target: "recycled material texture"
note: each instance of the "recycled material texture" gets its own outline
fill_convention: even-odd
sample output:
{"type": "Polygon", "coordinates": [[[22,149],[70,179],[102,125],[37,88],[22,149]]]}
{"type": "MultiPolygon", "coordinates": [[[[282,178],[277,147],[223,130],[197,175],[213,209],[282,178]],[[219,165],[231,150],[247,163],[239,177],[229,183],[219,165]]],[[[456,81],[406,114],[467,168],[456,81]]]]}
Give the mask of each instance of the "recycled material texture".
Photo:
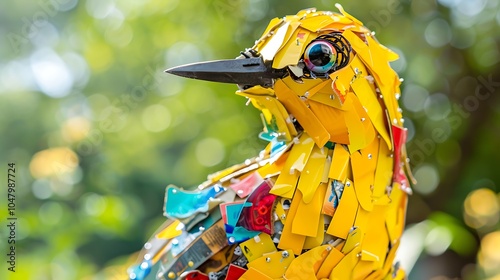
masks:
{"type": "MultiPolygon", "coordinates": [[[[130,279],[343,279],[404,279],[405,275],[394,258],[403,230],[408,196],[411,192],[412,177],[409,170],[405,146],[406,132],[398,103],[400,79],[388,63],[398,56],[380,43],[363,24],[338,6],[340,13],[327,12],[310,9],[301,11],[294,15],[273,19],[260,39],[237,60],[239,71],[255,71],[243,62],[250,57],[260,58],[262,72],[255,84],[240,84],[237,94],[249,99],[249,103],[261,111],[264,130],[260,136],[270,144],[256,157],[211,175],[192,192],[175,186],[167,186],[164,209],[167,221],[146,244],[136,264],[129,271],[130,279]]],[[[183,68],[183,77],[218,79],[205,73],[202,77],[183,68]]],[[[228,68],[223,81],[238,81],[236,70],[228,68]]],[[[203,64],[204,72],[212,64],[203,64]]],[[[166,72],[177,74],[175,69],[166,72]]]]}

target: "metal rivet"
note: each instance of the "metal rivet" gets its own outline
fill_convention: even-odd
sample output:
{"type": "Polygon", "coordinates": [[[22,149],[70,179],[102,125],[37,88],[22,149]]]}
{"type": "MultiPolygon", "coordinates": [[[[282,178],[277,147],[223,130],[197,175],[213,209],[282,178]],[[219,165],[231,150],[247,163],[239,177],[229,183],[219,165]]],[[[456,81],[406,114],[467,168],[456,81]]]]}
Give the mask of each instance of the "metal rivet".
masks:
{"type": "Polygon", "coordinates": [[[380,93],[379,98],[383,99],[383,95],[381,94],[380,93]]]}
{"type": "Polygon", "coordinates": [[[283,251],[282,253],[282,257],[286,258],[290,256],[289,255],[288,251],[283,251]]]}
{"type": "Polygon", "coordinates": [[[351,182],[349,180],[346,184],[346,186],[349,186],[347,187],[351,186],[351,182]]]}
{"type": "Polygon", "coordinates": [[[176,275],[175,274],[174,272],[169,272],[168,274],[168,278],[173,279],[174,279],[176,275]]]}
{"type": "Polygon", "coordinates": [[[280,218],[283,220],[287,217],[286,216],[285,214],[282,214],[280,218]]]}
{"type": "Polygon", "coordinates": [[[395,97],[398,101],[399,100],[401,95],[399,94],[401,93],[396,93],[395,97]]]}
{"type": "Polygon", "coordinates": [[[402,118],[400,119],[401,123],[404,123],[405,120],[402,118]]]}
{"type": "Polygon", "coordinates": [[[365,118],[361,118],[361,120],[363,123],[366,119],[365,118]]]}
{"type": "Polygon", "coordinates": [[[229,236],[229,242],[231,243],[235,243],[235,238],[231,236],[230,238],[229,236]]]}
{"type": "Polygon", "coordinates": [[[368,154],[368,159],[372,159],[373,155],[372,157],[372,154],[368,154]]]}
{"type": "Polygon", "coordinates": [[[189,267],[193,267],[194,266],[194,262],[193,261],[189,261],[188,264],[189,267]]]}
{"type": "Polygon", "coordinates": [[[266,259],[266,263],[267,261],[269,263],[271,260],[271,258],[267,257],[266,259]]]}
{"type": "Polygon", "coordinates": [[[404,79],[402,78],[399,79],[400,82],[404,82],[404,79]]]}

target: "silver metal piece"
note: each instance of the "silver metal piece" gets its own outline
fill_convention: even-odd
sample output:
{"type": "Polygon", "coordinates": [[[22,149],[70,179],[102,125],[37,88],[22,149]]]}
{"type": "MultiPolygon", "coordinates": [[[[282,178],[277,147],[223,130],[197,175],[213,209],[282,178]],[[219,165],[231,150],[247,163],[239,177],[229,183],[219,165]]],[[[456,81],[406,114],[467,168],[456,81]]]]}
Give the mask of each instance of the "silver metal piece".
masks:
{"type": "Polygon", "coordinates": [[[271,260],[270,256],[269,258],[268,256],[266,259],[266,263],[267,261],[269,263],[271,260]]]}
{"type": "Polygon", "coordinates": [[[288,251],[283,251],[282,254],[283,259],[284,258],[288,258],[289,256],[289,255],[288,251]]]}
{"type": "Polygon", "coordinates": [[[347,187],[351,186],[351,182],[349,180],[347,183],[346,181],[346,186],[349,186],[347,187]]]}
{"type": "Polygon", "coordinates": [[[373,158],[372,154],[368,154],[368,159],[372,159],[373,158]]]}

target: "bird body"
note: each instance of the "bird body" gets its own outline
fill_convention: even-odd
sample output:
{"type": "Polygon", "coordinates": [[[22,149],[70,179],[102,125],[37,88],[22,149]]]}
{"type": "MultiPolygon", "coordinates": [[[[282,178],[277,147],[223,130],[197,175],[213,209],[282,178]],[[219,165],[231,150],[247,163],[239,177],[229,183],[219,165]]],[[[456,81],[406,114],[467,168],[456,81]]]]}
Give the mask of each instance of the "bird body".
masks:
{"type": "Polygon", "coordinates": [[[405,148],[406,132],[398,103],[400,79],[388,63],[398,56],[379,43],[368,29],[338,6],[341,13],[321,12],[311,9],[301,11],[296,15],[273,19],[261,38],[237,59],[188,65],[166,70],[170,73],[191,78],[239,84],[238,95],[246,97],[261,113],[265,129],[259,136],[270,144],[256,157],[211,175],[192,192],[170,185],[166,190],[164,214],[168,219],[145,245],[137,263],[129,270],[130,279],[144,279],[152,268],[158,267],[157,279],[404,279],[404,273],[394,259],[404,227],[407,197],[411,191],[408,180],[411,176],[405,148]]]}

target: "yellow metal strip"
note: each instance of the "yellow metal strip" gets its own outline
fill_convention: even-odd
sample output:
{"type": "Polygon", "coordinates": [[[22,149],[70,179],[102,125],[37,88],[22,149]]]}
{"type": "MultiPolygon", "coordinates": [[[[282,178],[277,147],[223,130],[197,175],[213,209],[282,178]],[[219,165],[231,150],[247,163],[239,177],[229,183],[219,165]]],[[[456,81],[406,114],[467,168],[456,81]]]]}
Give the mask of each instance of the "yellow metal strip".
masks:
{"type": "Polygon", "coordinates": [[[350,156],[348,151],[340,144],[335,144],[332,160],[329,173],[329,178],[334,179],[340,181],[344,183],[346,181],[347,177],[349,162],[350,156]]]}
{"type": "Polygon", "coordinates": [[[387,231],[389,235],[390,240],[392,244],[396,243],[400,238],[402,234],[404,229],[406,208],[407,208],[407,194],[396,184],[395,184],[390,195],[391,203],[389,206],[386,222],[387,231]]]}
{"type": "Polygon", "coordinates": [[[307,236],[304,245],[303,249],[311,249],[318,246],[322,245],[324,241],[324,232],[325,234],[324,225],[324,216],[325,215],[321,214],[319,216],[319,220],[317,224],[317,231],[315,236],[307,236]]]}
{"type": "Polygon", "coordinates": [[[261,233],[253,238],[241,243],[240,247],[243,253],[250,263],[251,262],[259,258],[265,254],[268,254],[276,251],[276,247],[275,247],[274,243],[269,235],[265,233],[261,233]]]}
{"type": "Polygon", "coordinates": [[[332,249],[330,245],[324,245],[312,249],[306,252],[295,258],[290,265],[284,276],[285,279],[309,279],[316,279],[316,274],[326,258],[332,249]]]}
{"type": "Polygon", "coordinates": [[[356,152],[351,155],[351,164],[355,185],[356,195],[360,204],[365,210],[370,211],[373,209],[372,197],[372,193],[371,186],[373,185],[375,168],[374,161],[370,156],[366,154],[362,155],[358,152],[356,152]]]}
{"type": "Polygon", "coordinates": [[[328,234],[345,239],[347,238],[348,234],[354,223],[358,206],[358,202],[355,193],[353,183],[349,180],[347,180],[344,189],[339,205],[334,214],[331,222],[327,230],[328,234]]]}
{"type": "Polygon", "coordinates": [[[345,255],[335,248],[332,248],[329,254],[319,269],[316,275],[317,279],[328,278],[330,275],[334,267],[341,261],[344,256],[345,255]]]}
{"type": "Polygon", "coordinates": [[[387,211],[387,206],[375,206],[370,216],[368,225],[366,228],[364,241],[362,245],[362,252],[363,250],[362,259],[365,260],[373,260],[376,255],[377,260],[374,264],[374,269],[378,269],[382,268],[386,255],[389,243],[389,239],[385,228],[384,221],[386,217],[387,211]]]}
{"type": "Polygon", "coordinates": [[[323,126],[329,133],[329,141],[342,144],[349,144],[350,142],[348,123],[346,119],[345,112],[336,108],[331,107],[322,103],[310,100],[309,103],[310,109],[314,114],[317,118],[322,120],[323,126]]]}
{"type": "Polygon", "coordinates": [[[357,264],[359,260],[358,255],[360,252],[360,248],[359,246],[354,249],[341,260],[338,265],[334,267],[330,275],[329,279],[332,280],[339,280],[352,279],[353,269],[357,264]]]}
{"type": "Polygon", "coordinates": [[[274,58],[272,67],[276,69],[281,69],[287,66],[292,65],[297,65],[298,62],[303,53],[305,48],[314,37],[312,36],[310,31],[307,30],[300,27],[296,27],[293,34],[287,42],[283,46],[280,52],[274,58]]]}
{"type": "Polygon", "coordinates": [[[250,267],[242,276],[241,275],[239,279],[244,280],[253,280],[257,279],[262,280],[272,280],[274,279],[270,277],[261,272],[256,269],[252,267],[250,267]]]}
{"type": "Polygon", "coordinates": [[[393,169],[393,159],[391,156],[391,152],[387,146],[384,142],[380,141],[379,145],[379,149],[377,163],[377,168],[375,172],[375,179],[374,183],[373,196],[374,204],[385,204],[389,202],[388,198],[386,194],[387,187],[391,185],[392,181],[393,169]]]}
{"type": "MultiPolygon", "coordinates": [[[[300,176],[297,188],[302,192],[303,202],[307,204],[312,200],[317,188],[321,182],[323,175],[327,154],[327,149],[314,146],[311,154],[308,158],[307,162],[300,176]]],[[[319,199],[323,200],[324,195],[319,199]]]]}
{"type": "MultiPolygon", "coordinates": [[[[247,264],[248,268],[253,268],[257,270],[261,273],[273,279],[279,278],[283,276],[285,272],[295,258],[295,256],[291,250],[286,251],[280,251],[266,254],[259,258],[250,262],[247,264]]],[[[261,278],[255,278],[256,280],[261,278]]]]}
{"type": "MultiPolygon", "coordinates": [[[[321,184],[317,189],[313,197],[309,203],[305,203],[303,197],[298,206],[292,225],[292,233],[307,236],[316,237],[317,235],[319,224],[320,223],[319,218],[321,216],[321,212],[323,201],[326,191],[326,184],[321,184]]],[[[295,196],[294,199],[298,199],[295,196]]],[[[323,226],[322,222],[320,226],[323,226]]]]}
{"type": "Polygon", "coordinates": [[[314,135],[312,138],[319,147],[323,147],[327,143],[330,138],[330,135],[321,122],[314,114],[286,84],[282,81],[278,80],[275,85],[275,90],[279,100],[286,106],[303,127],[310,135],[314,135]]]}
{"type": "Polygon", "coordinates": [[[354,268],[353,271],[353,278],[351,279],[365,279],[373,270],[373,262],[360,260],[354,268]]]}
{"type": "MultiPolygon", "coordinates": [[[[377,93],[373,89],[373,88],[365,78],[359,78],[355,79],[351,86],[354,92],[357,96],[362,105],[366,108],[368,116],[369,116],[371,121],[378,132],[384,140],[389,148],[392,149],[391,144],[390,135],[387,128],[386,119],[385,115],[377,99],[377,93]]],[[[360,63],[358,58],[352,62],[358,61],[360,63]]]]}
{"type": "Polygon", "coordinates": [[[300,192],[295,192],[295,194],[289,209],[287,216],[282,233],[279,243],[277,247],[280,249],[285,250],[291,249],[295,255],[301,254],[302,250],[305,240],[306,236],[302,235],[294,234],[292,232],[292,225],[300,203],[302,202],[302,196],[300,192]]]}
{"type": "Polygon", "coordinates": [[[303,171],[305,166],[314,146],[314,141],[305,133],[303,133],[299,140],[299,143],[293,145],[289,155],[284,166],[283,170],[278,177],[270,193],[281,196],[287,198],[291,198],[295,191],[299,177],[299,172],[303,171]]]}

